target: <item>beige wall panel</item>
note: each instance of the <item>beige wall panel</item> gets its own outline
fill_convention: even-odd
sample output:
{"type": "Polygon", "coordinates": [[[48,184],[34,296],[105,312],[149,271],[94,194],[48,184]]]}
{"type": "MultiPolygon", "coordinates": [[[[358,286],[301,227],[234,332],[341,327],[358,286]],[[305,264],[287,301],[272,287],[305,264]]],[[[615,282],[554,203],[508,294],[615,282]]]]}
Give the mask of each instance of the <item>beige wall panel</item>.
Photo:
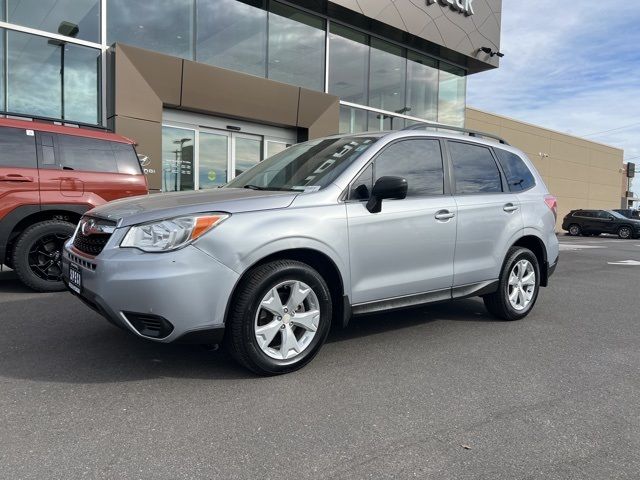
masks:
{"type": "Polygon", "coordinates": [[[554,195],[559,196],[581,199],[586,199],[588,196],[588,183],[578,181],[551,177],[547,185],[549,189],[554,195]]]}
{"type": "Polygon", "coordinates": [[[589,155],[590,153],[588,148],[557,140],[550,140],[550,144],[548,153],[552,157],[570,161],[587,165],[589,165],[589,155]]]}
{"type": "Polygon", "coordinates": [[[156,122],[131,118],[127,117],[119,116],[113,119],[115,126],[115,132],[133,139],[137,142],[136,149],[138,154],[148,156],[150,160],[150,164],[145,169],[150,190],[159,191],[161,187],[162,157],[162,127],[160,122],[156,122]]]}
{"type": "Polygon", "coordinates": [[[480,122],[482,124],[493,124],[499,127],[501,125],[499,117],[480,111],[470,108],[467,109],[466,119],[467,121],[471,120],[476,122],[480,122]]]}
{"type": "Polygon", "coordinates": [[[545,129],[536,126],[506,118],[502,117],[504,118],[500,118],[500,125],[504,128],[511,130],[515,130],[532,135],[534,135],[548,139],[549,137],[549,131],[545,129]]]}
{"type": "Polygon", "coordinates": [[[330,135],[338,133],[339,127],[339,98],[335,96],[302,88],[300,90],[298,118],[298,126],[308,129],[309,139],[330,135]]]}
{"type": "Polygon", "coordinates": [[[116,58],[121,54],[125,54],[145,80],[146,82],[165,105],[174,106],[179,106],[180,102],[182,71],[182,59],[154,52],[125,45],[116,44],[116,58]]]}
{"type": "Polygon", "coordinates": [[[279,125],[295,126],[297,124],[299,88],[289,85],[249,75],[239,73],[190,61],[184,61],[184,71],[182,89],[182,107],[190,110],[226,116],[236,117],[279,125]]]}
{"type": "Polygon", "coordinates": [[[620,178],[623,176],[616,170],[604,169],[593,167],[587,169],[589,173],[588,181],[593,184],[612,186],[616,187],[620,192],[620,178]]]}
{"type": "Polygon", "coordinates": [[[560,160],[554,160],[550,162],[550,176],[554,178],[560,178],[564,179],[575,180],[586,183],[590,182],[590,169],[583,164],[560,160]]]}
{"type": "Polygon", "coordinates": [[[591,201],[597,201],[606,202],[613,207],[614,204],[616,208],[620,208],[620,186],[615,186],[597,185],[591,184],[589,186],[588,199],[591,201]]]}
{"type": "Polygon", "coordinates": [[[115,91],[115,112],[110,112],[111,115],[126,116],[128,117],[156,121],[162,117],[162,101],[150,87],[148,83],[121,48],[117,47],[115,59],[115,83],[114,87],[115,91]]]}
{"type": "Polygon", "coordinates": [[[512,145],[522,150],[526,151],[540,153],[538,152],[548,153],[549,140],[544,137],[523,131],[513,129],[506,127],[502,127],[502,136],[512,145]]]}
{"type": "Polygon", "coordinates": [[[599,152],[592,151],[590,154],[590,160],[589,164],[594,167],[616,171],[619,171],[623,166],[623,154],[622,150],[618,155],[610,154],[599,152]]]}

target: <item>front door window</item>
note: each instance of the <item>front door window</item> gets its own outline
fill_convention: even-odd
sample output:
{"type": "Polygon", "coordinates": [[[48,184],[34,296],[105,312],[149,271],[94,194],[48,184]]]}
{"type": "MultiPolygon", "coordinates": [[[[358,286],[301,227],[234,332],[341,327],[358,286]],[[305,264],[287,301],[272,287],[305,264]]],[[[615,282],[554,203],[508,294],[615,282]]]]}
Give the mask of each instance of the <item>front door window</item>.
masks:
{"type": "Polygon", "coordinates": [[[199,188],[202,189],[216,188],[228,181],[229,142],[229,135],[225,134],[211,133],[201,131],[199,135],[199,188]]]}

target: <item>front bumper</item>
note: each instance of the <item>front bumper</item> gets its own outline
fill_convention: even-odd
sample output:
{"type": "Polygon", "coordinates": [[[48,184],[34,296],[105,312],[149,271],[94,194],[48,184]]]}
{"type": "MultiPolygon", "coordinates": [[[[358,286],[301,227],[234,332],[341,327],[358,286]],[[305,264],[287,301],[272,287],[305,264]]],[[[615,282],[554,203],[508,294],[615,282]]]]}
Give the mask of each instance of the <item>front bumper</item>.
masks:
{"type": "Polygon", "coordinates": [[[116,325],[142,338],[168,343],[176,341],[194,343],[219,343],[223,333],[226,307],[239,275],[192,245],[173,252],[152,254],[129,248],[107,248],[97,257],[91,258],[77,251],[69,241],[65,247],[63,257],[63,279],[68,285],[69,267],[71,261],[80,268],[82,275],[82,288],[80,294],[71,291],[86,304],[116,325]]]}

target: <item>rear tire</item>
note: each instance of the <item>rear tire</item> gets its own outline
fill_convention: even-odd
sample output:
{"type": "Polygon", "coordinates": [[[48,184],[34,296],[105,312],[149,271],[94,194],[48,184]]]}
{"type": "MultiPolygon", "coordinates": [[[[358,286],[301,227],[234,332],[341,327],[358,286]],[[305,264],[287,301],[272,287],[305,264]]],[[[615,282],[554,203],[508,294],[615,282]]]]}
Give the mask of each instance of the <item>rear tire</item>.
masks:
{"type": "Polygon", "coordinates": [[[37,223],[27,228],[18,238],[13,249],[12,261],[14,269],[19,278],[25,285],[38,292],[52,292],[66,290],[61,278],[62,272],[61,268],[62,248],[63,244],[74,234],[75,224],[59,220],[50,220],[37,223]]]}
{"type": "Polygon", "coordinates": [[[277,260],[257,267],[248,273],[238,287],[237,293],[233,296],[226,328],[225,345],[235,359],[241,364],[258,375],[277,375],[291,372],[303,367],[313,359],[324,343],[328,334],[332,318],[332,300],[326,282],[318,272],[304,263],[291,260],[277,260]]]}
{"type": "Polygon", "coordinates": [[[579,236],[581,233],[581,229],[579,225],[575,224],[571,224],[568,229],[568,231],[569,235],[574,236],[579,236]]]}
{"type": "Polygon", "coordinates": [[[512,247],[508,252],[500,276],[498,290],[494,293],[484,296],[483,300],[488,311],[497,318],[508,321],[518,320],[527,316],[535,304],[540,290],[540,270],[537,258],[529,249],[518,247],[512,247]]]}
{"type": "Polygon", "coordinates": [[[620,239],[631,239],[633,235],[632,229],[630,227],[626,226],[621,226],[618,231],[618,235],[620,239]]]}

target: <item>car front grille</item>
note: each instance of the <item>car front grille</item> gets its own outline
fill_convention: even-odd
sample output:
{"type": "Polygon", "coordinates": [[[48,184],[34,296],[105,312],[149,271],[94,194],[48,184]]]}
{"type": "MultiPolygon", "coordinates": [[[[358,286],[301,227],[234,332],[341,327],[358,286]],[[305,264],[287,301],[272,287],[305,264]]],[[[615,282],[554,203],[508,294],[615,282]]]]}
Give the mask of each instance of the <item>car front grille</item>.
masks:
{"type": "Polygon", "coordinates": [[[76,249],[84,253],[94,256],[99,255],[105,247],[115,228],[116,223],[107,220],[83,217],[75,236],[73,244],[76,249]],[[85,228],[85,223],[89,226],[85,228]]]}

